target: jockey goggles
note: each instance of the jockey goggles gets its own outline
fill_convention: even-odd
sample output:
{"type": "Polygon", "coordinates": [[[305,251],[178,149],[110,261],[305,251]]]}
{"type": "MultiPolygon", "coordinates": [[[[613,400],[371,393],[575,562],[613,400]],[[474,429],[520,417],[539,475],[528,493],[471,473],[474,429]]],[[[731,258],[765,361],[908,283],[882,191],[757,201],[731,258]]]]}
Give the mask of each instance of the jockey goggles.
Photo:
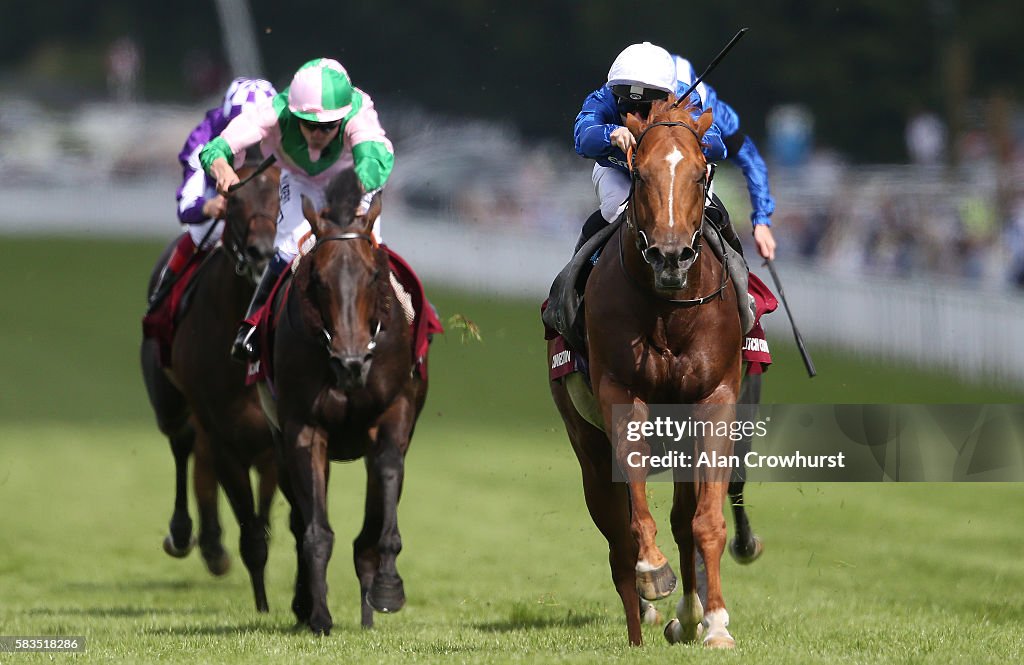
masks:
{"type": "Polygon", "coordinates": [[[329,122],[315,122],[300,118],[299,119],[299,124],[312,133],[319,132],[329,133],[339,127],[341,121],[337,120],[329,122]]]}
{"type": "Polygon", "coordinates": [[[616,98],[619,111],[624,115],[630,113],[644,113],[649,110],[653,101],[668,99],[668,93],[662,90],[644,87],[625,85],[616,85],[611,88],[616,98]]]}

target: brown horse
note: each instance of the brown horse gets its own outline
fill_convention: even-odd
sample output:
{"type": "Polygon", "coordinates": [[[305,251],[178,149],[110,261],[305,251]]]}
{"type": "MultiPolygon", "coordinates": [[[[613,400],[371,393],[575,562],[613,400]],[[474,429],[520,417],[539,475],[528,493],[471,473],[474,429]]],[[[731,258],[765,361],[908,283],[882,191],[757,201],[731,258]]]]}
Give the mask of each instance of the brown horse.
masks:
{"type": "MultiPolygon", "coordinates": [[[[592,519],[609,542],[611,574],[625,609],[629,642],[641,644],[640,597],[652,601],[672,594],[677,578],[655,541],[657,529],[646,496],[647,469],[627,464],[630,452],[651,453],[645,439],[631,444],[624,435],[627,420],[647,419],[649,404],[694,404],[698,410],[695,416],[716,420],[733,418],[740,390],[742,333],[734,289],[726,286],[725,269],[709,250],[701,251],[701,232],[708,174],[700,140],[713,121],[710,110],[693,120],[691,108],[671,108],[671,101],[655,103],[647,119],[631,114],[625,123],[638,141],[632,165],[633,188],[625,222],[609,241],[587,284],[584,298],[591,381],[605,429],[601,431],[579,415],[563,382],[551,382],[552,392],[582,469],[585,497],[592,519]],[[630,416],[613,419],[612,405],[631,405],[630,416]],[[625,475],[626,483],[612,482],[616,466],[625,475]]],[[[703,631],[705,646],[732,646],[720,577],[720,559],[727,539],[723,507],[729,470],[700,475],[677,472],[671,517],[672,533],[680,551],[684,594],[665,633],[670,641],[695,641],[703,631]],[[706,608],[702,606],[696,590],[695,544],[705,562],[708,583],[706,608]]],[[[731,453],[729,439],[710,436],[696,442],[697,449],[731,453]]]]}
{"type": "Polygon", "coordinates": [[[409,327],[392,288],[387,253],[376,244],[370,230],[380,210],[379,196],[364,217],[354,216],[362,192],[354,171],[343,171],[327,187],[327,207],[319,212],[305,199],[302,209],[317,238],[314,248],[301,259],[290,284],[278,292],[273,303],[272,379],[276,403],[266,383],[260,387],[267,418],[274,424],[279,454],[281,487],[291,505],[290,527],[295,538],[298,564],[292,608],[299,622],[307,624],[314,633],[328,634],[333,624],[327,605],[326,571],[335,538],[327,517],[327,493],[330,462],[365,458],[367,485],[363,528],[354,541],[354,562],[360,588],[362,626],[373,626],[373,611],[394,612],[405,606],[404,586],[395,564],[402,545],[397,522],[397,509],[404,477],[404,460],[417,419],[426,399],[427,384],[414,369],[409,327]]]}
{"type": "MultiPolygon", "coordinates": [[[[217,503],[217,480],[223,486],[241,527],[239,550],[251,577],[258,612],[268,611],[264,581],[269,511],[277,483],[272,436],[261,411],[256,389],[245,385],[245,367],[231,361],[228,353],[239,320],[243,317],[258,279],[273,252],[278,200],[279,169],[274,168],[258,176],[228,200],[222,244],[210,253],[195,274],[190,305],[181,313],[172,347],[172,367],[161,368],[156,339],[144,338],[140,354],[146,387],[160,429],[169,438],[176,465],[175,507],[163,548],[172,556],[185,557],[195,543],[187,498],[187,462],[194,452],[193,480],[200,520],[199,544],[206,566],[216,576],[227,572],[230,560],[222,545],[217,503]],[[258,513],[254,508],[249,468],[255,466],[260,474],[258,513]]],[[[169,253],[170,246],[158,263],[150,279],[150,291],[169,253]]]]}

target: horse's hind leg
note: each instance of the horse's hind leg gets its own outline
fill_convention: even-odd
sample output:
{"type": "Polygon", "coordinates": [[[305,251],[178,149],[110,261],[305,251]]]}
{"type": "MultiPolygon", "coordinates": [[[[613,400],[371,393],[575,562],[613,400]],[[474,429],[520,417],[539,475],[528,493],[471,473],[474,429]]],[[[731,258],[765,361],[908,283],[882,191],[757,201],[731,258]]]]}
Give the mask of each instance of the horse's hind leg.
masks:
{"type": "Polygon", "coordinates": [[[637,591],[635,565],[637,558],[637,546],[630,528],[630,508],[628,491],[624,483],[613,483],[611,446],[604,432],[592,426],[579,415],[563,385],[553,381],[551,388],[553,397],[565,423],[567,432],[581,468],[585,500],[592,519],[609,544],[609,561],[613,582],[620,597],[627,621],[627,633],[630,644],[639,646],[642,642],[640,599],[637,591]]]}
{"type": "Polygon", "coordinates": [[[665,626],[664,634],[669,643],[694,642],[700,637],[703,608],[699,585],[693,523],[697,503],[694,482],[683,482],[682,473],[678,471],[676,477],[671,515],[672,532],[680,553],[681,572],[683,580],[683,595],[676,607],[676,617],[665,626]]]}
{"type": "Polygon", "coordinates": [[[609,563],[613,582],[620,597],[627,620],[627,635],[631,645],[642,645],[640,598],[637,590],[636,565],[638,549],[630,525],[630,502],[626,484],[612,482],[610,449],[604,434],[594,429],[600,435],[602,450],[592,445],[577,450],[583,476],[584,494],[588,509],[595,524],[609,543],[609,563]]]}
{"type": "Polygon", "coordinates": [[[292,490],[290,477],[287,471],[287,467],[282,463],[279,467],[282,471],[279,476],[280,487],[290,506],[289,526],[295,542],[297,566],[293,598],[291,607],[299,625],[308,625],[309,618],[312,610],[312,598],[310,593],[308,569],[303,551],[303,543],[305,531],[305,522],[303,518],[301,506],[297,497],[292,490]]]}
{"type": "Polygon", "coordinates": [[[217,475],[227,495],[240,527],[239,546],[241,557],[249,573],[258,612],[269,612],[264,579],[268,545],[267,524],[255,511],[248,466],[232,456],[222,448],[217,453],[217,475]]]}
{"type": "Polygon", "coordinates": [[[169,525],[169,532],[162,543],[165,553],[180,559],[189,554],[196,542],[192,534],[192,521],[188,511],[187,484],[188,460],[194,447],[195,433],[189,421],[189,410],[184,397],[170,381],[159,363],[157,342],[151,339],[144,339],[140,349],[140,362],[148,397],[155,413],[158,427],[168,438],[175,461],[175,493],[174,508],[169,525]]]}
{"type": "Polygon", "coordinates": [[[194,452],[193,480],[200,521],[199,538],[200,551],[209,572],[217,577],[227,573],[230,567],[230,559],[221,542],[222,531],[219,519],[218,500],[218,486],[213,453],[210,447],[208,436],[201,427],[197,427],[197,434],[194,452]]]}
{"type": "MultiPolygon", "coordinates": [[[[371,563],[374,552],[379,560],[364,601],[374,610],[384,613],[393,613],[402,609],[406,601],[403,582],[397,570],[397,557],[403,547],[398,526],[397,511],[404,479],[404,461],[416,415],[415,408],[410,400],[401,399],[389,408],[380,421],[375,442],[367,460],[368,475],[366,516],[363,529],[356,541],[356,548],[363,551],[362,557],[357,553],[357,572],[360,576],[361,591],[366,577],[360,570],[360,557],[371,563]]],[[[362,608],[363,625],[367,626],[367,607],[362,608]]]]}
{"type": "Polygon", "coordinates": [[[380,565],[380,557],[377,547],[383,523],[381,492],[378,480],[367,457],[366,461],[367,483],[364,510],[364,521],[360,532],[353,543],[353,559],[359,586],[361,613],[361,627],[372,628],[374,623],[374,610],[369,601],[369,595],[375,576],[380,565]]]}
{"type": "MultiPolygon", "coordinates": [[[[756,560],[763,552],[763,544],[760,538],[754,534],[745,510],[743,495],[745,480],[745,467],[734,468],[728,490],[734,521],[735,536],[729,543],[729,552],[738,563],[749,564],[756,560]]],[[[745,375],[741,387],[740,402],[737,406],[737,419],[743,421],[753,421],[756,416],[761,394],[762,375],[745,375]]],[[[735,443],[735,454],[741,459],[752,449],[752,436],[745,436],[735,443]]]]}

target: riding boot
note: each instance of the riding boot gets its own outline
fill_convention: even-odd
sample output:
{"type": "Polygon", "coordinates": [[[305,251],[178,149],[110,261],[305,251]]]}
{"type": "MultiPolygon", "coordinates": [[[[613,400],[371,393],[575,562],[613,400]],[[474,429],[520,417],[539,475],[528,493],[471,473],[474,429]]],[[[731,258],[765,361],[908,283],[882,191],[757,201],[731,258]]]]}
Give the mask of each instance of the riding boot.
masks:
{"type": "Polygon", "coordinates": [[[276,254],[267,266],[253,295],[243,322],[240,326],[230,352],[231,358],[242,363],[257,360],[259,352],[255,332],[255,327],[250,321],[256,313],[266,302],[284,269],[288,266],[288,262],[276,254]]]}
{"type": "Polygon", "coordinates": [[[158,278],[157,283],[150,294],[146,313],[151,314],[163,300],[177,281],[181,273],[196,252],[196,247],[189,233],[185,232],[180,237],[158,278]]]}
{"type": "Polygon", "coordinates": [[[717,195],[712,195],[712,204],[706,208],[705,213],[710,220],[717,226],[726,242],[742,256],[744,255],[742,244],[731,222],[731,218],[724,204],[717,195]]]}
{"type": "Polygon", "coordinates": [[[597,210],[588,218],[583,226],[578,240],[572,255],[575,255],[591,237],[597,233],[600,229],[605,227],[608,223],[604,218],[600,210],[597,210]]]}

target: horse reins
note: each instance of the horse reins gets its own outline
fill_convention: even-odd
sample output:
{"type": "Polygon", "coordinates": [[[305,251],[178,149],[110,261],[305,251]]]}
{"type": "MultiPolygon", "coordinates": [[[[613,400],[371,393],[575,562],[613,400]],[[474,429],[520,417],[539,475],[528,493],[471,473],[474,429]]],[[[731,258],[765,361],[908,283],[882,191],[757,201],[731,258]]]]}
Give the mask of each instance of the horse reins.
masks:
{"type": "MultiPolygon", "coordinates": [[[[652,265],[648,252],[652,248],[646,235],[635,222],[632,201],[640,176],[636,156],[643,139],[652,128],[657,126],[676,127],[684,127],[692,134],[699,144],[701,137],[694,128],[685,122],[673,121],[662,121],[647,125],[637,138],[636,143],[627,156],[631,179],[629,193],[627,198],[626,225],[636,233],[636,246],[646,264],[652,265]]],[[[695,299],[677,299],[664,297],[655,291],[659,299],[684,306],[694,306],[704,304],[719,296],[724,297],[724,290],[729,280],[728,263],[728,253],[723,251],[722,268],[722,281],[718,288],[710,294],[695,299]]],[[[691,245],[695,253],[694,263],[699,258],[703,244],[701,231],[704,223],[710,223],[704,212],[708,198],[708,193],[715,169],[711,166],[702,182],[702,222],[691,239],[691,245]]],[[[627,278],[636,285],[643,287],[626,269],[624,259],[623,238],[619,238],[619,253],[620,265],[627,278]]],[[[721,230],[712,223],[720,238],[724,242],[721,230]]]]}

